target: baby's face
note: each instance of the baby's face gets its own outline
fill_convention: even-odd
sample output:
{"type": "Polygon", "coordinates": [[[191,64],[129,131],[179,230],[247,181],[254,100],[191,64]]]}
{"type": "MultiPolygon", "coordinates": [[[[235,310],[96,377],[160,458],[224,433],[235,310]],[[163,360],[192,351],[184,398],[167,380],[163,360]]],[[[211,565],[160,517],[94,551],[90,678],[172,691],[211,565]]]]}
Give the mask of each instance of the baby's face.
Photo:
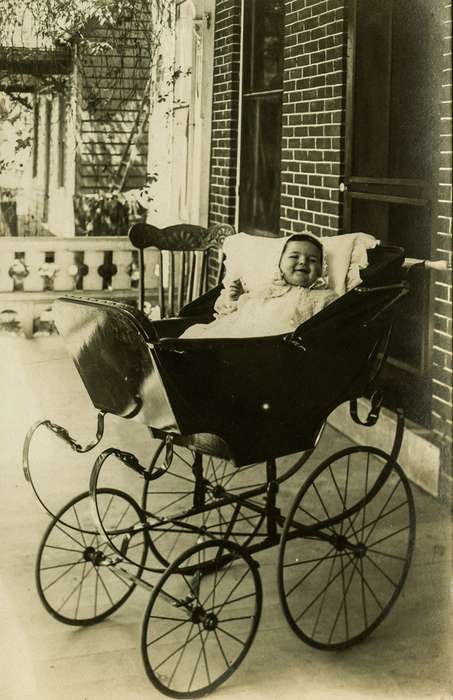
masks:
{"type": "Polygon", "coordinates": [[[290,241],[285,248],[280,261],[280,267],[284,280],[290,285],[295,286],[308,287],[316,281],[322,274],[322,261],[321,252],[315,244],[309,241],[290,241]]]}

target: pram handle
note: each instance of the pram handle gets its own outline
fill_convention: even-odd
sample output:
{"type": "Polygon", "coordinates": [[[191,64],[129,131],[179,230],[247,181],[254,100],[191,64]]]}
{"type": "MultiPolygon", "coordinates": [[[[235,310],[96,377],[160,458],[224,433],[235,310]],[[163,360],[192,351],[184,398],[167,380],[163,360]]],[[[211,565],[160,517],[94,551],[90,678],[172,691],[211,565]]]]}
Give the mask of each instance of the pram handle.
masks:
{"type": "Polygon", "coordinates": [[[439,271],[452,271],[452,265],[451,261],[441,260],[425,260],[413,258],[405,258],[403,264],[403,268],[410,268],[416,266],[422,266],[428,269],[431,269],[439,271]]]}

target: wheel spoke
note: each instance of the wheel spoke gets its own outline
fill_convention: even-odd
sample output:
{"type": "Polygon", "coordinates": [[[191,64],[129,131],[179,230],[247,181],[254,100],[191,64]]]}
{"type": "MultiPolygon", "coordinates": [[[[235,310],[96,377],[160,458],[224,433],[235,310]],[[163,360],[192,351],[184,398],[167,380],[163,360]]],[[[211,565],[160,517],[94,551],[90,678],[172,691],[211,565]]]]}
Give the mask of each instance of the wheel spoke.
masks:
{"type": "Polygon", "coordinates": [[[148,647],[151,646],[161,640],[181,627],[191,621],[189,619],[188,617],[187,619],[183,620],[169,630],[168,630],[162,634],[158,637],[147,644],[148,647]]]}
{"type": "Polygon", "coordinates": [[[69,567],[66,571],[62,573],[55,579],[49,583],[42,589],[46,591],[56,583],[70,572],[76,566],[83,563],[86,563],[84,558],[82,556],[81,559],[77,562],[71,565],[69,565],[69,567]]]}
{"type": "Polygon", "coordinates": [[[208,683],[211,684],[211,677],[209,672],[209,668],[207,658],[205,644],[209,633],[207,630],[206,633],[204,640],[203,641],[203,637],[201,634],[202,647],[204,662],[207,676],[208,680],[208,683]]]}
{"type": "Polygon", "coordinates": [[[74,542],[83,550],[85,549],[85,545],[81,542],[79,541],[66,530],[62,528],[62,526],[56,523],[55,527],[59,530],[66,536],[74,542]]]}
{"type": "MultiPolygon", "coordinates": [[[[315,516],[305,508],[302,508],[299,504],[297,509],[298,513],[299,511],[303,513],[314,520],[314,521],[318,523],[322,523],[323,521],[319,518],[315,516]]],[[[324,527],[326,527],[332,534],[335,534],[335,531],[333,527],[328,525],[324,527]]],[[[301,536],[305,539],[305,534],[301,536]]]]}
{"type": "Polygon", "coordinates": [[[190,627],[187,634],[186,639],[182,647],[180,656],[178,658],[169,681],[168,687],[170,688],[173,682],[175,676],[180,664],[183,657],[188,644],[190,640],[189,639],[195,624],[191,621],[190,627]]]}
{"type": "Polygon", "coordinates": [[[113,606],[114,604],[113,598],[112,598],[108,589],[104,581],[100,571],[95,566],[95,573],[109,600],[111,605],[113,606]]]}
{"type": "Polygon", "coordinates": [[[98,616],[97,615],[97,611],[98,591],[98,582],[99,580],[97,575],[95,578],[95,579],[94,602],[94,617],[98,616]]]}
{"type": "Polygon", "coordinates": [[[221,627],[222,626],[218,625],[217,629],[230,638],[237,642],[243,646],[245,646],[245,642],[221,627]]]}
{"type": "MultiPolygon", "coordinates": [[[[349,640],[349,628],[347,610],[347,596],[353,577],[355,573],[355,568],[352,569],[350,577],[347,586],[345,586],[344,567],[342,566],[342,571],[341,575],[342,581],[342,589],[343,593],[342,600],[339,607],[329,636],[328,643],[330,644],[337,624],[341,614],[341,611],[344,610],[345,626],[346,635],[346,639],[349,640]]],[[[343,559],[342,555],[340,553],[341,564],[343,559]]]]}
{"type": "Polygon", "coordinates": [[[222,624],[235,621],[241,621],[250,619],[254,616],[250,615],[245,615],[247,616],[240,616],[228,618],[222,618],[221,620],[222,624]]]}
{"type": "Polygon", "coordinates": [[[311,563],[325,561],[330,559],[334,559],[338,556],[336,551],[332,556],[331,554],[324,556],[322,556],[310,559],[297,561],[288,563],[283,565],[284,569],[311,563]]]}
{"type": "MultiPolygon", "coordinates": [[[[327,552],[327,557],[323,557],[319,558],[318,563],[311,568],[289,591],[286,591],[286,595],[288,596],[292,594],[307,578],[310,575],[327,559],[325,558],[330,558],[330,554],[335,550],[334,546],[327,552]]],[[[335,554],[334,557],[335,560],[335,554]]]]}
{"type": "Polygon", "coordinates": [[[219,616],[224,606],[230,602],[232,602],[231,597],[233,594],[250,573],[250,569],[248,567],[233,587],[227,597],[223,602],[220,607],[221,608],[217,611],[219,616]]]}
{"type": "Polygon", "coordinates": [[[378,517],[377,517],[365,524],[364,529],[361,531],[363,536],[363,531],[370,527],[374,525],[393,514],[404,506],[409,505],[407,500],[394,507],[390,510],[384,513],[380,513],[378,517]]]}
{"type": "MultiPolygon", "coordinates": [[[[333,471],[330,464],[328,468],[336,490],[341,502],[343,510],[347,510],[346,501],[341,492],[336,479],[333,473],[333,471]]],[[[348,454],[346,484],[345,488],[347,494],[347,488],[349,476],[350,457],[348,454]]],[[[340,524],[340,533],[343,534],[343,529],[345,520],[343,519],[340,524]]],[[[348,520],[351,528],[352,527],[351,522],[351,516],[348,516],[348,520]]],[[[356,536],[354,530],[353,531],[355,536],[357,541],[358,541],[356,536]]]]}
{"type": "Polygon", "coordinates": [[[85,576],[84,577],[87,562],[85,562],[83,567],[81,584],[78,592],[75,611],[75,612],[74,616],[76,620],[78,618],[78,614],[80,603],[83,585],[83,583],[85,576]]]}
{"type": "MultiPolygon", "coordinates": [[[[371,594],[373,598],[382,612],[384,609],[384,607],[369,584],[364,574],[362,577],[363,581],[368,590],[371,594]]],[[[346,554],[349,558],[355,569],[357,569],[357,565],[353,557],[351,557],[346,551],[346,554]]],[[[359,575],[361,575],[361,572],[359,571],[359,575]]]]}
{"type": "MultiPolygon", "coordinates": [[[[316,633],[326,597],[327,596],[328,586],[325,590],[323,595],[320,600],[320,603],[317,614],[311,634],[313,639],[316,633]]],[[[335,561],[338,555],[336,550],[331,564],[329,571],[327,582],[329,584],[332,577],[333,571],[335,565],[335,561]]]]}
{"type": "Polygon", "coordinates": [[[397,588],[398,584],[377,564],[369,554],[368,555],[367,559],[393,586],[395,588],[397,588]]]}
{"type": "Polygon", "coordinates": [[[81,559],[78,560],[74,562],[66,562],[59,564],[52,565],[43,567],[40,568],[40,571],[47,571],[56,569],[64,567],[71,567],[71,568],[85,560],[81,559]]]}
{"type": "Polygon", "coordinates": [[[310,603],[306,607],[298,616],[295,621],[299,621],[306,613],[312,606],[323,594],[326,589],[328,589],[341,574],[342,571],[350,567],[350,562],[345,565],[343,565],[341,569],[324,587],[310,603]]]}
{"type": "Polygon", "coordinates": [[[80,549],[76,549],[65,547],[53,545],[45,544],[43,549],[52,549],[64,551],[78,553],[79,555],[81,551],[80,549]]]}
{"type": "Polygon", "coordinates": [[[84,534],[83,529],[81,526],[77,510],[74,505],[73,505],[72,509],[74,513],[77,523],[84,545],[85,546],[86,546],[86,542],[84,534]]]}
{"type": "Polygon", "coordinates": [[[366,597],[364,583],[364,574],[363,559],[359,559],[360,571],[361,589],[361,593],[362,607],[364,616],[365,624],[365,628],[368,628],[368,617],[367,612],[366,597]]]}
{"type": "MultiPolygon", "coordinates": [[[[371,454],[367,453],[366,464],[365,486],[365,495],[367,494],[368,490],[369,471],[370,459],[370,455],[371,454]]],[[[364,525],[366,517],[366,509],[368,504],[366,503],[365,502],[363,509],[361,534],[364,530],[364,525]]]]}
{"type": "Polygon", "coordinates": [[[188,644],[189,644],[193,641],[198,637],[200,633],[198,629],[194,635],[194,636],[189,637],[186,641],[181,644],[178,648],[174,650],[163,660],[156,666],[155,665],[154,671],[156,671],[165,663],[171,658],[177,654],[180,650],[186,648],[188,644]]]}
{"type": "Polygon", "coordinates": [[[242,601],[254,596],[254,593],[246,594],[237,597],[236,598],[225,601],[224,602],[220,604],[216,604],[216,606],[211,606],[208,611],[212,611],[214,610],[220,606],[220,610],[218,612],[220,613],[223,608],[227,605],[230,605],[236,602],[242,601]]]}
{"type": "Polygon", "coordinates": [[[222,655],[227,669],[231,667],[226,656],[223,648],[221,643],[216,629],[214,629],[214,631],[215,637],[221,653],[222,655]]]}
{"type": "MultiPolygon", "coordinates": [[[[173,543],[170,549],[170,550],[166,556],[167,559],[170,560],[173,553],[181,537],[183,531],[179,531],[174,539],[173,543]]],[[[170,529],[168,532],[172,532],[170,529]]]]}
{"type": "Polygon", "coordinates": [[[400,534],[400,533],[409,529],[409,525],[408,525],[401,528],[396,531],[389,534],[379,539],[372,542],[369,546],[372,547],[377,544],[381,543],[400,534]]]}
{"type": "Polygon", "coordinates": [[[371,552],[376,554],[404,562],[406,561],[406,557],[404,557],[388,553],[371,547],[367,547],[367,552],[371,552]]]}
{"type": "MultiPolygon", "coordinates": [[[[114,498],[113,494],[111,494],[102,517],[102,519],[99,515],[100,522],[103,523],[109,511],[114,498]]],[[[90,546],[93,546],[94,541],[97,540],[98,533],[94,533],[92,538],[90,542],[90,546]]],[[[99,514],[99,509],[97,503],[97,495],[95,498],[96,508],[99,514]]]]}
{"type": "Polygon", "coordinates": [[[201,629],[200,631],[200,627],[198,624],[199,633],[201,640],[201,644],[197,659],[194,667],[190,681],[188,687],[188,692],[190,692],[198,667],[199,664],[201,659],[202,653],[204,647],[203,642],[203,637],[201,629]]]}
{"type": "Polygon", "coordinates": [[[189,496],[193,495],[189,493],[188,493],[184,495],[179,497],[173,501],[167,504],[166,504],[159,509],[153,513],[150,514],[153,515],[157,515],[161,513],[163,511],[167,510],[173,506],[174,505],[180,502],[189,496]]]}
{"type": "MultiPolygon", "coordinates": [[[[233,560],[227,564],[227,566],[223,569],[222,574],[217,581],[217,575],[219,571],[218,567],[216,567],[216,575],[213,586],[212,590],[205,598],[202,603],[202,607],[206,608],[207,603],[212,595],[213,599],[213,604],[210,609],[212,610],[216,607],[215,602],[215,592],[217,588],[225,577],[229,572],[233,564],[233,560]]],[[[219,550],[219,558],[221,555],[221,550],[219,550]]]]}
{"type": "Polygon", "coordinates": [[[66,604],[72,597],[77,590],[81,587],[86,579],[90,574],[94,568],[95,567],[90,567],[87,573],[84,573],[79,583],[73,588],[69,594],[63,601],[57,611],[58,612],[63,609],[63,608],[66,604]]]}
{"type": "MultiPolygon", "coordinates": [[[[192,486],[195,484],[195,480],[192,478],[186,477],[180,474],[175,472],[168,469],[164,471],[166,475],[167,474],[175,478],[189,482],[192,486]]],[[[191,468],[191,464],[190,466],[186,461],[186,463],[190,469],[191,468]]],[[[150,494],[154,493],[150,490],[150,494]]],[[[186,460],[181,460],[184,461],[186,460]]]]}
{"type": "Polygon", "coordinates": [[[375,522],[373,526],[369,532],[365,540],[365,543],[367,543],[373,532],[382,514],[395,493],[400,483],[398,480],[395,485],[381,509],[378,514],[375,520],[375,522]]]}
{"type": "MultiPolygon", "coordinates": [[[[176,455],[189,469],[192,469],[193,463],[190,463],[183,455],[179,450],[178,452],[177,450],[176,455]]],[[[194,460],[195,459],[195,455],[192,451],[191,453],[194,460]]],[[[168,474],[168,470],[166,470],[167,472],[168,474]]]]}

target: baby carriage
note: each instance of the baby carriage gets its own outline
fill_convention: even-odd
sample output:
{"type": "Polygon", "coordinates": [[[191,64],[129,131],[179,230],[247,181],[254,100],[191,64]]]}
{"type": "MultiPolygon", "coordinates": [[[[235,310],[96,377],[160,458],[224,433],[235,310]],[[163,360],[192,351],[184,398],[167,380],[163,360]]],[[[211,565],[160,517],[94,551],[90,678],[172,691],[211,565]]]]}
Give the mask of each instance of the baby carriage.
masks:
{"type": "Polygon", "coordinates": [[[154,686],[169,697],[198,697],[213,690],[234,673],[250,649],[260,621],[262,594],[258,554],[278,545],[278,589],[284,616],[298,637],[318,649],[345,649],[364,639],[384,620],[402,589],[410,565],[415,537],[415,512],[410,486],[397,460],[403,433],[404,416],[399,410],[394,441],[388,453],[374,447],[352,446],[330,455],[306,476],[285,516],[276,504],[279,488],[305,465],[315,449],[330,411],[349,400],[352,420],[371,427],[378,419],[382,398],[375,384],[388,352],[394,309],[410,288],[403,274],[404,253],[401,249],[380,246],[368,251],[369,265],[361,271],[361,283],[292,332],[277,336],[237,339],[182,339],[177,336],[192,323],[211,320],[219,286],[185,307],[177,318],[152,321],[136,308],[115,302],[68,297],[55,302],[56,325],[67,346],[93,404],[99,412],[96,438],[86,446],[79,445],[64,428],[45,419],[31,427],[24,448],[24,471],[32,484],[29,455],[31,441],[38,427],[46,427],[78,453],[90,451],[102,440],[105,413],[146,424],[160,445],[148,464],[142,465],[133,453],[110,446],[97,456],[91,473],[89,491],[75,497],[53,516],[39,547],[36,568],[37,591],[47,611],[62,623],[86,626],[102,621],[118,609],[139,585],[150,593],[142,625],[141,650],[146,673],[154,686]],[[358,417],[357,398],[371,396],[371,409],[365,421],[358,417]],[[134,488],[115,487],[125,473],[134,482],[134,488]]]}

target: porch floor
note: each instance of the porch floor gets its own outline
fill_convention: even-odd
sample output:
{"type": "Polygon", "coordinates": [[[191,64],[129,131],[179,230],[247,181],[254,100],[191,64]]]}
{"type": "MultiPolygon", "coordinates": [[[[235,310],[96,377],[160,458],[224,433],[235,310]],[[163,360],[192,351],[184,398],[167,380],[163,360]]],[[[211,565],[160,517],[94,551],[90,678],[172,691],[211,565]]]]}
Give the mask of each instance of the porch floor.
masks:
{"type": "MultiPolygon", "coordinates": [[[[147,681],[139,650],[140,623],[149,593],[139,588],[119,611],[101,624],[85,629],[65,626],[52,619],[41,605],[33,583],[36,551],[48,519],[24,479],[21,468],[21,450],[25,433],[34,420],[46,417],[66,427],[77,440],[85,444],[93,437],[95,412],[58,338],[23,339],[0,337],[2,408],[1,432],[0,507],[2,522],[2,547],[0,585],[0,700],[139,700],[163,697],[147,681]]],[[[445,700],[452,697],[449,685],[452,665],[451,622],[449,593],[451,573],[451,528],[449,514],[431,497],[414,487],[417,515],[417,541],[412,567],[400,598],[386,620],[366,641],[348,651],[332,653],[317,651],[298,640],[285,622],[278,599],[275,569],[277,551],[261,565],[264,594],[263,615],[253,647],[237,672],[210,697],[240,700],[300,700],[350,700],[356,698],[432,698],[445,700]]],[[[75,495],[86,490],[94,453],[113,445],[134,451],[144,462],[152,447],[145,427],[108,417],[105,437],[93,453],[77,456],[58,440],[38,444],[37,479],[51,507],[58,508],[75,495]]],[[[351,443],[340,433],[328,427],[317,449],[315,462],[351,443]]],[[[291,487],[282,493],[284,507],[304,477],[294,476],[291,487]]]]}

